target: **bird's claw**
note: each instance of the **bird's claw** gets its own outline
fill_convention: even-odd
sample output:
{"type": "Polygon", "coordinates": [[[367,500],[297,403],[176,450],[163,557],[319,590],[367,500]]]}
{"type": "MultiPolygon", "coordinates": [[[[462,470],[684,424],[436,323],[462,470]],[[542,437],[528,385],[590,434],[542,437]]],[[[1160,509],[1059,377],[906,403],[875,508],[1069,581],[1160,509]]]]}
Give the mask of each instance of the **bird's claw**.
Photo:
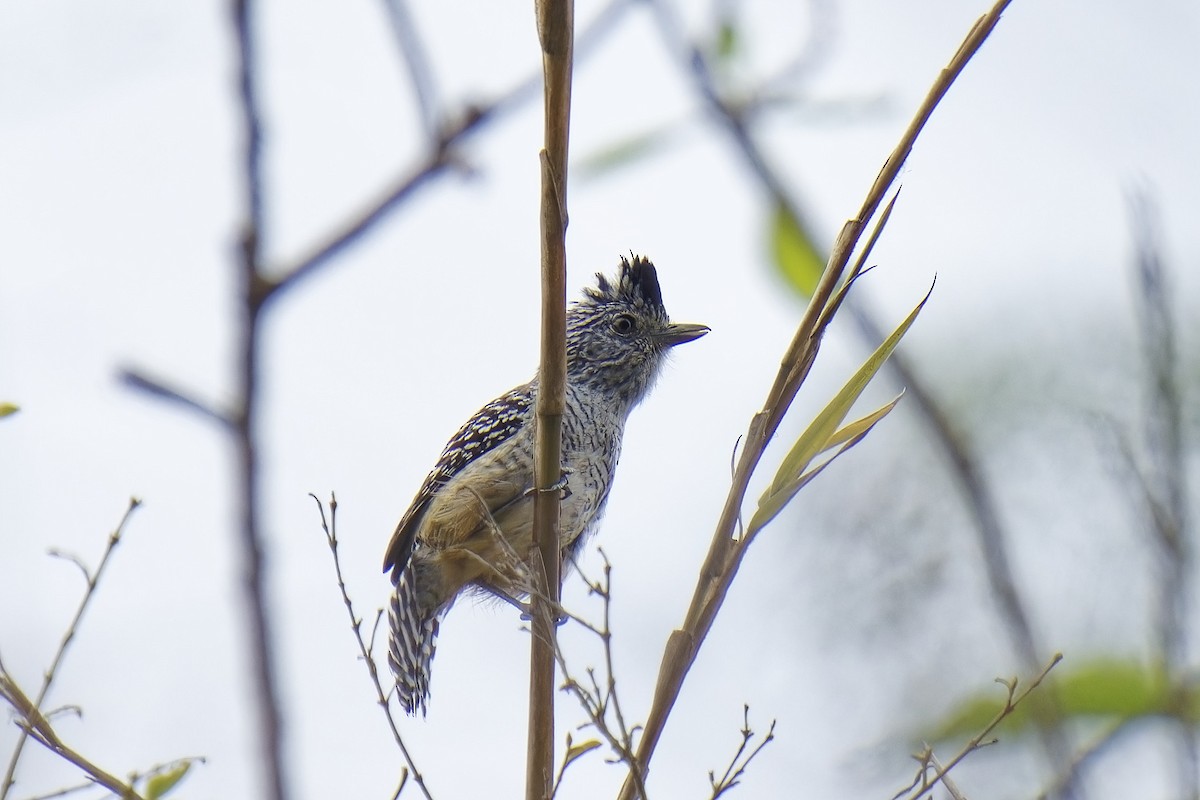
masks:
{"type": "Polygon", "coordinates": [[[531,496],[539,492],[549,493],[554,492],[562,492],[561,499],[566,499],[572,496],[569,486],[568,480],[570,475],[575,471],[570,467],[562,466],[560,478],[552,485],[542,490],[535,486],[525,489],[524,496],[531,496]]]}
{"type": "MultiPolygon", "coordinates": [[[[561,627],[569,621],[569,617],[560,606],[554,618],[554,623],[556,627],[561,627]]],[[[527,622],[532,620],[532,614],[530,608],[530,604],[522,604],[520,617],[521,621],[527,622]]]]}

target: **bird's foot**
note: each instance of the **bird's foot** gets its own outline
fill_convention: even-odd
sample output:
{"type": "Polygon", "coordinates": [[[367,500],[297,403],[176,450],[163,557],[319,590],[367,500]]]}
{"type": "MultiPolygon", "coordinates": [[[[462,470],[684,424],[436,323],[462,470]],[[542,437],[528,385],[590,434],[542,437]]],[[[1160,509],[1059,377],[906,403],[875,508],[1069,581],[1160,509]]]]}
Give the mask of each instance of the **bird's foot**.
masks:
{"type": "Polygon", "coordinates": [[[566,499],[572,496],[568,483],[569,476],[575,471],[571,468],[562,466],[560,478],[552,485],[544,489],[538,489],[536,486],[525,489],[524,496],[531,496],[539,492],[551,493],[552,492],[561,492],[561,499],[566,499]]]}
{"type": "MultiPolygon", "coordinates": [[[[569,616],[561,606],[556,606],[554,618],[554,623],[556,627],[561,627],[569,620],[569,616]]],[[[531,603],[521,603],[517,605],[521,612],[521,621],[532,621],[531,603]]]]}

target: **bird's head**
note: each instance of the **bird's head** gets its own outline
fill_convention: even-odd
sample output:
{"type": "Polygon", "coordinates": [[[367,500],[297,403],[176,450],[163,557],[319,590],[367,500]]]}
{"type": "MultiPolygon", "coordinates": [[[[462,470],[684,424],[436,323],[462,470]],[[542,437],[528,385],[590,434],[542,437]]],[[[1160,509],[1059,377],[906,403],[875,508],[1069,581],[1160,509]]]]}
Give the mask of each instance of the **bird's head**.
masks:
{"type": "Polygon", "coordinates": [[[584,297],[569,309],[566,322],[568,377],[572,384],[585,385],[608,393],[632,406],[641,400],[653,385],[668,351],[676,345],[697,339],[710,331],[706,325],[671,323],[664,306],[655,268],[648,259],[634,255],[631,261],[623,257],[615,279],[598,273],[596,287],[584,289],[584,297]]]}

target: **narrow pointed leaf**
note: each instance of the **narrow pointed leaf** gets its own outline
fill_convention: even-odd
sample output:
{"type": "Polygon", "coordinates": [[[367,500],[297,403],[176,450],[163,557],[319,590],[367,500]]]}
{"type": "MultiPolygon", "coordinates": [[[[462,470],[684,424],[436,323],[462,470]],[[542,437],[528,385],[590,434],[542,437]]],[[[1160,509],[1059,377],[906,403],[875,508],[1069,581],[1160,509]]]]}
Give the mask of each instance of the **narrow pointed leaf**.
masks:
{"type": "Polygon", "coordinates": [[[840,456],[856,445],[868,434],[875,424],[894,408],[901,397],[897,397],[876,411],[842,428],[833,436],[839,441],[831,442],[830,448],[842,444],[839,450],[823,462],[803,474],[769,497],[764,496],[757,510],[747,527],[746,536],[752,536],[777,516],[803,487],[840,456]]]}
{"type": "Polygon", "coordinates": [[[852,406],[907,332],[928,300],[933,287],[905,319],[865,362],[801,435],[784,460],[764,498],[778,491],[804,472],[813,458],[828,447],[828,443],[852,406]]]}
{"type": "Polygon", "coordinates": [[[904,395],[903,389],[896,397],[875,411],[846,425],[833,434],[826,446],[826,451],[868,432],[875,424],[892,411],[904,395]]]}
{"type": "Polygon", "coordinates": [[[16,413],[21,409],[15,404],[7,402],[0,402],[0,418],[6,417],[16,413]]]}

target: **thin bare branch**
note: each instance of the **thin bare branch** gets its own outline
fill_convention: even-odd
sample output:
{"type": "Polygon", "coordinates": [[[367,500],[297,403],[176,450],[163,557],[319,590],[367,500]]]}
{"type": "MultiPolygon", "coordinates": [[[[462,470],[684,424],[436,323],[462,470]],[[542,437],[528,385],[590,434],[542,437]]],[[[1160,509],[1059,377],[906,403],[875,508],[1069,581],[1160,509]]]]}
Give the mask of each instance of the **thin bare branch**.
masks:
{"type": "Polygon", "coordinates": [[[26,738],[31,738],[58,756],[82,770],[91,780],[107,789],[122,800],[143,800],[130,783],[125,782],[103,769],[63,742],[54,730],[47,718],[40,712],[37,702],[29,698],[11,677],[0,661],[0,698],[10,705],[17,714],[17,726],[21,729],[22,742],[26,738]]]}
{"type": "Polygon", "coordinates": [[[208,419],[216,422],[225,428],[232,428],[230,413],[221,411],[180,389],[169,386],[160,379],[150,377],[134,369],[124,369],[119,372],[118,378],[126,387],[146,393],[161,400],[177,404],[208,419]]]}
{"type": "Polygon", "coordinates": [[[1007,696],[1002,707],[989,723],[978,733],[968,741],[952,759],[943,766],[939,766],[930,748],[916,758],[922,765],[918,776],[911,789],[902,790],[894,797],[906,800],[917,800],[932,791],[955,766],[973,752],[994,742],[988,738],[1000,723],[1010,715],[1039,686],[1049,673],[1063,658],[1062,653],[1056,653],[1035,677],[1031,679],[1027,687],[1018,693],[1018,678],[1008,680],[996,679],[1007,689],[1007,696]],[[932,769],[933,773],[931,778],[928,772],[932,769]]]}
{"type": "MultiPolygon", "coordinates": [[[[66,630],[50,666],[44,673],[42,683],[32,703],[32,709],[41,715],[45,701],[88,607],[112,555],[122,538],[125,527],[132,514],[142,504],[138,498],[131,498],[129,504],[117,526],[109,535],[105,549],[94,571],[90,571],[77,557],[67,557],[79,567],[85,576],[86,586],[84,594],[66,630]]],[[[22,727],[6,770],[3,785],[0,789],[0,800],[7,798],[15,782],[15,775],[29,732],[28,727],[22,727]]]]}
{"type": "Polygon", "coordinates": [[[713,771],[708,772],[712,791],[711,800],[715,800],[738,785],[750,764],[773,739],[776,721],[772,720],[768,733],[763,737],[753,749],[749,749],[755,735],[749,724],[749,705],[744,705],[744,722],[741,731],[742,739],[721,778],[717,779],[713,771]]]}
{"type": "Polygon", "coordinates": [[[942,773],[941,782],[943,786],[948,792],[953,800],[966,800],[965,796],[961,792],[945,771],[946,769],[936,757],[931,749],[929,759],[931,766],[942,773]]]}
{"type": "MultiPolygon", "coordinates": [[[[373,645],[368,647],[362,635],[362,620],[355,612],[345,584],[339,558],[336,522],[337,501],[335,495],[331,494],[328,519],[325,512],[325,507],[316,495],[309,494],[317,504],[321,519],[321,526],[332,555],[338,587],[350,620],[351,629],[358,645],[360,654],[376,692],[376,700],[382,711],[407,767],[403,773],[396,793],[397,797],[410,776],[427,800],[432,800],[432,796],[400,733],[388,699],[388,693],[385,693],[373,655],[373,645]]],[[[375,627],[377,630],[382,611],[376,617],[375,627]]]]}
{"type": "Polygon", "coordinates": [[[94,789],[97,785],[94,781],[89,780],[83,783],[67,787],[44,794],[32,796],[24,800],[53,800],[73,794],[82,791],[90,789],[94,789]]]}
{"type": "Polygon", "coordinates": [[[394,793],[393,792],[392,800],[398,800],[406,785],[410,775],[410,773],[407,767],[403,767],[401,771],[401,777],[394,793]]]}
{"type": "Polygon", "coordinates": [[[613,664],[611,617],[611,565],[602,549],[599,551],[604,562],[604,577],[602,581],[592,581],[579,569],[579,573],[589,587],[590,594],[601,598],[603,623],[599,625],[588,622],[577,615],[562,611],[567,618],[575,621],[599,639],[604,651],[605,677],[603,682],[597,679],[596,670],[590,667],[587,671],[590,686],[584,686],[574,675],[567,662],[565,653],[555,641],[555,657],[564,680],[561,689],[575,697],[593,727],[607,743],[617,762],[625,764],[633,775],[641,798],[647,797],[644,783],[637,772],[633,736],[637,728],[629,728],[621,709],[613,664]],[[613,720],[609,721],[610,710],[613,720]]]}

